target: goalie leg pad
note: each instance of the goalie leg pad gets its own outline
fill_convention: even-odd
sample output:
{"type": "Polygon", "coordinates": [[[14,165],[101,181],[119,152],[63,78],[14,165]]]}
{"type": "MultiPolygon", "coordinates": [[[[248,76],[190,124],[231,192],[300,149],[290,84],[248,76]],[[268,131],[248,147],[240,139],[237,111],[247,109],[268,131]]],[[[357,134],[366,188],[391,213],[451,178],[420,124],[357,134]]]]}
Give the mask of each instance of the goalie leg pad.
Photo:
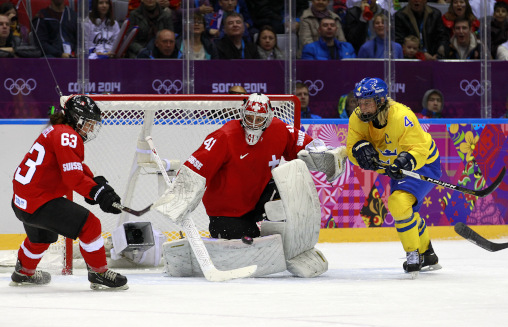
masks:
{"type": "MultiPolygon", "coordinates": [[[[272,174],[281,198],[283,211],[278,204],[278,209],[271,208],[267,211],[268,219],[273,220],[286,220],[279,225],[273,225],[278,223],[263,221],[261,225],[261,235],[269,235],[273,233],[280,233],[283,239],[284,251],[287,260],[291,259],[300,254],[308,250],[312,249],[318,240],[320,230],[321,216],[321,211],[320,204],[316,188],[311,176],[303,160],[295,159],[272,170],[272,174]],[[270,212],[274,212],[281,217],[270,217],[270,212]]],[[[268,202],[269,206],[274,205],[268,202]]]]}
{"type": "Polygon", "coordinates": [[[288,271],[299,277],[317,277],[328,270],[328,262],[322,253],[314,247],[318,240],[321,220],[321,210],[316,188],[311,176],[304,162],[297,159],[273,169],[272,174],[281,198],[280,200],[267,202],[264,207],[268,220],[263,221],[261,225],[261,235],[281,234],[282,238],[288,271]]]}
{"type": "Polygon", "coordinates": [[[289,272],[298,277],[309,278],[318,276],[322,274],[328,270],[328,262],[324,256],[321,251],[314,248],[313,249],[306,251],[295,257],[287,261],[287,268],[289,272]]]}
{"type": "MultiPolygon", "coordinates": [[[[190,277],[194,276],[193,271],[191,256],[192,252],[191,247],[187,239],[180,239],[178,240],[170,241],[163,244],[163,251],[164,273],[171,277],[190,277]]],[[[199,270],[199,264],[198,267],[199,270]]]]}
{"type": "MultiPolygon", "coordinates": [[[[280,235],[270,235],[272,236],[253,238],[254,242],[250,245],[244,243],[238,239],[229,240],[221,239],[203,239],[205,245],[216,268],[220,270],[230,270],[256,264],[258,268],[252,277],[259,277],[281,272],[286,270],[286,264],[282,244],[282,239],[280,235]]],[[[188,276],[200,277],[204,276],[187,239],[173,241],[164,243],[163,248],[163,255],[166,275],[174,277],[190,277],[188,276]]]]}

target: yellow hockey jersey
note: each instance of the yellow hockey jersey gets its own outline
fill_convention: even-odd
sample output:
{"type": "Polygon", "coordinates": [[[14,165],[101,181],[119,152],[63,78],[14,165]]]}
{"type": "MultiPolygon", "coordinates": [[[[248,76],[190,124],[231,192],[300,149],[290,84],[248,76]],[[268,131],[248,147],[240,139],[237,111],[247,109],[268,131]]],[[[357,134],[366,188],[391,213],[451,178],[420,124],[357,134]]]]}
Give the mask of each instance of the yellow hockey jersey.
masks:
{"type": "MultiPolygon", "coordinates": [[[[415,158],[416,162],[415,170],[419,169],[425,165],[433,162],[439,157],[439,152],[430,134],[423,130],[417,118],[411,109],[404,105],[393,100],[389,99],[388,105],[389,105],[387,122],[386,126],[380,129],[375,128],[372,122],[363,122],[358,118],[356,114],[352,114],[349,120],[349,124],[347,142],[348,157],[356,166],[358,163],[352,154],[352,148],[358,141],[363,140],[369,141],[379,153],[380,160],[386,164],[392,164],[393,162],[401,152],[408,152],[415,158]]],[[[385,169],[377,171],[382,173],[385,169]]]]}

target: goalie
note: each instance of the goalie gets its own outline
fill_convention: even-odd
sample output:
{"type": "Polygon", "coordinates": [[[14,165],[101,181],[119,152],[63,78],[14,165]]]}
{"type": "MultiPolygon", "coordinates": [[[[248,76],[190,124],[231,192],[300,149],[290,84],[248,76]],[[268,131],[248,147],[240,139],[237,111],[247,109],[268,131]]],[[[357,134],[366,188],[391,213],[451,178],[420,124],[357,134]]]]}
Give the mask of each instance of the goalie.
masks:
{"type": "MultiPolygon", "coordinates": [[[[319,203],[316,190],[307,168],[325,173],[330,183],[343,173],[344,162],[347,157],[345,147],[335,149],[327,148],[322,141],[313,139],[301,131],[296,131],[274,116],[274,111],[267,96],[263,94],[251,94],[240,109],[241,119],[229,121],[221,128],[209,134],[201,145],[182,166],[171,188],[166,193],[153,207],[180,224],[186,212],[193,211],[202,199],[207,213],[210,218],[209,229],[211,237],[215,239],[227,239],[256,238],[269,232],[263,232],[264,227],[259,228],[257,223],[266,218],[265,203],[280,197],[278,190],[280,182],[272,180],[272,172],[283,160],[303,159],[280,174],[285,193],[287,194],[285,203],[268,206],[272,215],[282,215],[269,220],[285,221],[288,225],[282,229],[293,234],[287,236],[282,235],[286,260],[292,259],[309,250],[303,257],[317,257],[326,264],[326,258],[313,248],[317,240],[316,234],[302,243],[309,243],[288,258],[287,253],[294,252],[285,245],[296,235],[306,234],[304,228],[309,225],[306,220],[312,220],[311,227],[319,233],[320,219],[319,203]],[[310,208],[304,208],[312,218],[297,213],[294,204],[298,202],[298,197],[303,191],[299,189],[291,189],[292,184],[283,179],[294,179],[294,188],[304,188],[309,199],[308,203],[310,208]],[[309,181],[313,185],[310,190],[309,181]]],[[[305,277],[322,273],[327,269],[320,266],[319,273],[295,273],[305,277]]],[[[283,234],[274,224],[266,228],[274,234],[283,234]]]]}

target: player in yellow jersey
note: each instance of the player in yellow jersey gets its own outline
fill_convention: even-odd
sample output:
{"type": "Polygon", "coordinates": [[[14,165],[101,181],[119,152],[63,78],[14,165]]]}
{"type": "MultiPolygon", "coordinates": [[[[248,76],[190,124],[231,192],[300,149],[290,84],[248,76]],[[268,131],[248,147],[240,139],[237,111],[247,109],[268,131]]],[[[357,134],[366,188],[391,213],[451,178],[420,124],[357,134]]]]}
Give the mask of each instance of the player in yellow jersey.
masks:
{"type": "Polygon", "coordinates": [[[425,195],[433,188],[433,184],[403,175],[400,169],[404,169],[437,179],[441,178],[441,172],[439,152],[431,136],[422,129],[417,118],[410,108],[389,98],[387,84],[379,78],[365,78],[355,85],[355,96],[358,100],[358,106],[355,110],[355,114],[350,116],[347,143],[348,158],[355,164],[366,170],[373,170],[391,177],[391,194],[388,200],[388,208],[394,218],[397,231],[406,254],[406,261],[403,265],[404,270],[416,277],[423,266],[431,270],[439,269],[438,258],[431,245],[429,234],[425,221],[418,212],[425,195]],[[378,162],[390,165],[386,170],[379,167],[378,162]]]}

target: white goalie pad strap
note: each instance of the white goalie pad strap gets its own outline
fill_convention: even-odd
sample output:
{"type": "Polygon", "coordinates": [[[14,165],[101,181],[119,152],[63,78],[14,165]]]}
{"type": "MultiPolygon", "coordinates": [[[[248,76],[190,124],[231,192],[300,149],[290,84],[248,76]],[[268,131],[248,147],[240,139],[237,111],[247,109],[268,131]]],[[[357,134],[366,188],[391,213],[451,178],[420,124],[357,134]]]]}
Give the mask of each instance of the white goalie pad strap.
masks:
{"type": "Polygon", "coordinates": [[[286,214],[284,208],[284,206],[281,200],[276,200],[274,201],[270,201],[266,202],[264,206],[266,215],[266,218],[270,221],[274,222],[275,221],[285,221],[286,219],[286,214]]]}
{"type": "MultiPolygon", "coordinates": [[[[318,240],[320,230],[321,214],[320,204],[316,188],[309,171],[303,160],[295,159],[272,170],[272,174],[281,198],[285,218],[285,222],[275,222],[263,221],[261,225],[261,235],[269,235],[274,233],[278,233],[282,235],[285,256],[287,260],[292,258],[308,250],[312,249],[318,240]]],[[[277,217],[267,217],[271,220],[281,220],[277,217]]]]}
{"type": "Polygon", "coordinates": [[[188,212],[192,212],[200,202],[205,190],[206,183],[206,179],[193,171],[191,169],[184,165],[180,170],[177,176],[170,186],[165,192],[152,206],[152,208],[160,212],[179,224],[183,218],[188,212]]]}
{"type": "Polygon", "coordinates": [[[318,171],[325,173],[327,181],[331,183],[344,173],[347,156],[347,148],[344,146],[333,149],[322,148],[316,149],[315,147],[312,151],[306,150],[301,150],[298,154],[298,158],[305,162],[309,170],[318,171]]]}
{"type": "MultiPolygon", "coordinates": [[[[254,238],[251,245],[246,244],[238,239],[231,240],[219,239],[203,239],[205,245],[210,255],[212,261],[218,270],[230,270],[252,265],[257,265],[257,271],[250,277],[259,277],[281,272],[286,270],[286,264],[282,244],[282,239],[280,235],[270,235],[272,236],[254,238]]],[[[163,243],[163,251],[164,271],[168,276],[175,277],[202,277],[204,276],[187,239],[182,239],[174,241],[163,243]]]]}
{"type": "Polygon", "coordinates": [[[287,261],[287,268],[289,272],[298,277],[310,278],[318,276],[322,274],[328,270],[328,262],[322,252],[314,248],[313,248],[287,261]]]}

